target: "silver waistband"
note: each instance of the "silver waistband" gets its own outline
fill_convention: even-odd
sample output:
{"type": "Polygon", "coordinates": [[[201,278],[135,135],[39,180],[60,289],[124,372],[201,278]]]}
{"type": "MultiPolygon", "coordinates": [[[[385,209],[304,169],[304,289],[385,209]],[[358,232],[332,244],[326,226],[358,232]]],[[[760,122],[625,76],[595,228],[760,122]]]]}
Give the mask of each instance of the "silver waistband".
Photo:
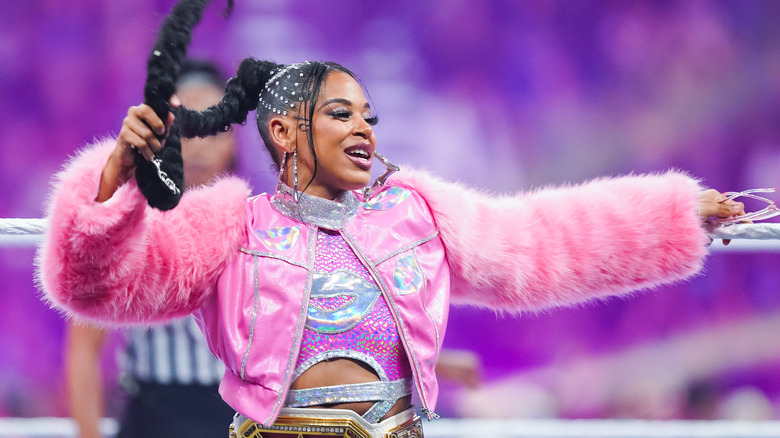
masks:
{"type": "Polygon", "coordinates": [[[412,378],[404,378],[393,381],[381,381],[303,389],[289,391],[286,401],[285,406],[295,408],[340,403],[377,401],[362,417],[373,424],[386,415],[399,398],[412,394],[412,378]]]}

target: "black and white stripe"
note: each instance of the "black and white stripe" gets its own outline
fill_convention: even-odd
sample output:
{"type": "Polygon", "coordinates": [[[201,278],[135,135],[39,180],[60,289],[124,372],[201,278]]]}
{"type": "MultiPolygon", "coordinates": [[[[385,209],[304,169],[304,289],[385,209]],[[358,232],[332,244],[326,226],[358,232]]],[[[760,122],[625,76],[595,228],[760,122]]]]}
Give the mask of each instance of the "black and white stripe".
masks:
{"type": "Polygon", "coordinates": [[[168,325],[148,328],[136,328],[127,332],[128,344],[123,356],[120,360],[124,371],[132,378],[140,382],[191,384],[211,385],[219,383],[224,373],[224,365],[212,355],[194,319],[190,316],[173,322],[168,325]]]}

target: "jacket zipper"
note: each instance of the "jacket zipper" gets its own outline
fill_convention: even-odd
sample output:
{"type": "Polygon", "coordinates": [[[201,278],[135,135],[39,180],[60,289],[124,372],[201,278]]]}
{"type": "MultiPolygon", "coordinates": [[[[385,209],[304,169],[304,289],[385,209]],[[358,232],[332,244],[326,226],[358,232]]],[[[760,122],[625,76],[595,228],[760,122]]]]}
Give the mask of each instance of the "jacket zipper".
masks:
{"type": "MultiPolygon", "coordinates": [[[[437,355],[440,350],[440,337],[438,328],[434,320],[428,311],[425,298],[422,301],[422,305],[426,315],[430,321],[436,335],[436,347],[437,355]]],[[[411,251],[415,259],[415,263],[418,263],[417,258],[416,252],[415,252],[414,247],[411,251]]],[[[434,414],[438,419],[438,415],[434,414]]],[[[427,288],[426,291],[427,294],[427,288]]]]}
{"type": "Polygon", "coordinates": [[[288,361],[288,369],[286,370],[282,387],[283,389],[277,400],[276,406],[272,414],[273,418],[277,418],[281,410],[285,406],[281,399],[285,398],[291,384],[291,376],[298,358],[303,335],[302,327],[305,323],[307,316],[307,312],[311,289],[310,284],[314,269],[317,235],[319,230],[318,227],[309,225],[309,238],[307,244],[307,266],[306,281],[304,287],[303,298],[296,331],[295,345],[291,353],[294,357],[288,361]]]}
{"type": "MultiPolygon", "coordinates": [[[[394,319],[396,326],[401,333],[400,340],[406,351],[414,374],[414,378],[423,406],[420,411],[427,416],[428,420],[438,419],[439,415],[429,409],[426,394],[422,384],[421,373],[414,360],[410,360],[414,357],[410,347],[406,341],[406,335],[405,330],[396,311],[394,303],[388,292],[385,288],[375,268],[363,255],[348,233],[343,229],[339,232],[361,262],[368,270],[374,280],[382,293],[383,297],[387,300],[390,305],[388,307],[394,319]]],[[[426,315],[430,318],[426,309],[426,315]]]]}

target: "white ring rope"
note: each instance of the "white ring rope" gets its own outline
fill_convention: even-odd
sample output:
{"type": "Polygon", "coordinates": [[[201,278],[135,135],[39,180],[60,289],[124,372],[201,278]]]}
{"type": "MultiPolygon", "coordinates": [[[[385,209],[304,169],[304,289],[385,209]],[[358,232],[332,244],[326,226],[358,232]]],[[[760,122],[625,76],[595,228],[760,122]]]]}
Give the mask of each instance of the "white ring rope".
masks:
{"type": "Polygon", "coordinates": [[[780,251],[780,223],[761,223],[757,224],[734,224],[717,227],[710,233],[710,237],[714,239],[734,239],[728,246],[713,243],[710,250],[717,251],[742,252],[773,251],[780,251]]]}
{"type": "Polygon", "coordinates": [[[42,240],[43,236],[48,224],[47,219],[0,219],[0,247],[9,246],[33,246],[42,240]]]}
{"type": "Polygon", "coordinates": [[[426,438],[469,438],[476,437],[509,438],[651,438],[659,437],[678,438],[716,437],[721,438],[767,438],[780,436],[780,422],[774,421],[757,422],[739,421],[687,421],[681,420],[661,421],[639,420],[572,420],[550,419],[443,419],[424,424],[423,429],[426,438]]]}
{"type": "MultiPolygon", "coordinates": [[[[761,421],[757,422],[720,420],[712,421],[686,421],[680,420],[662,421],[640,420],[571,420],[549,419],[440,419],[423,425],[425,438],[467,438],[480,437],[503,438],[653,438],[661,437],[674,438],[773,438],[780,436],[780,421],[761,421]]],[[[47,438],[60,437],[75,437],[77,429],[71,418],[0,418],[0,438],[37,437],[47,438]]],[[[113,436],[117,430],[116,420],[103,418],[100,425],[102,434],[107,437],[113,436]]]]}
{"type": "MultiPolygon", "coordinates": [[[[736,224],[720,226],[710,232],[710,238],[715,239],[733,239],[732,243],[728,246],[713,244],[710,249],[717,251],[763,251],[780,250],[780,223],[760,223],[758,224],[736,224]]],[[[7,246],[33,246],[42,240],[47,224],[47,219],[0,219],[0,247],[7,246]]]]}
{"type": "MultiPolygon", "coordinates": [[[[59,437],[78,437],[78,428],[74,420],[70,418],[52,417],[23,418],[18,417],[16,418],[0,418],[0,438],[11,438],[34,437],[50,438],[59,437]]],[[[116,420],[111,418],[102,418],[99,423],[99,428],[102,436],[111,437],[117,433],[118,429],[118,424],[116,420]]]]}
{"type": "Polygon", "coordinates": [[[780,239],[780,223],[759,223],[757,224],[736,224],[721,226],[714,229],[710,234],[714,239],[740,239],[763,240],[775,240],[780,239]]]}

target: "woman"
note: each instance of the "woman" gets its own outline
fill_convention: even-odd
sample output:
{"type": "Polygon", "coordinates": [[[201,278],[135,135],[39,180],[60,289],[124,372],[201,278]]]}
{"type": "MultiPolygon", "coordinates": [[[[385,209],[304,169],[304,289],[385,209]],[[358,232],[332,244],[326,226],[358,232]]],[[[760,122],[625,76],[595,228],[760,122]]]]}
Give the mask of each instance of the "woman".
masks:
{"type": "Polygon", "coordinates": [[[681,173],[598,180],[578,186],[496,198],[419,172],[404,170],[362,192],[370,182],[370,168],[379,157],[373,125],[378,122],[355,75],[339,64],[314,62],[287,65],[244,59],[220,104],[201,113],[176,108],[176,124],[184,137],[210,135],[245,119],[256,108],[258,129],[280,172],[276,193],[250,197],[244,182],[232,177],[184,194],[178,206],[166,213],[148,208],[132,177],[139,153],[148,161],[168,147],[163,139],[175,120],[171,113],[162,119],[146,104],[130,108],[118,137],[83,152],[60,174],[49,212],[52,226],[39,258],[40,279],[51,302],[85,318],[119,324],[160,321],[194,312],[213,352],[227,367],[219,392],[238,413],[234,422],[237,435],[272,437],[292,433],[313,436],[421,436],[420,424],[411,406],[411,391],[418,392],[424,414],[433,419],[438,389],[434,369],[444,335],[449,300],[515,312],[569,304],[682,279],[699,271],[707,249],[706,219],[743,214],[743,207],[681,173]]]}

